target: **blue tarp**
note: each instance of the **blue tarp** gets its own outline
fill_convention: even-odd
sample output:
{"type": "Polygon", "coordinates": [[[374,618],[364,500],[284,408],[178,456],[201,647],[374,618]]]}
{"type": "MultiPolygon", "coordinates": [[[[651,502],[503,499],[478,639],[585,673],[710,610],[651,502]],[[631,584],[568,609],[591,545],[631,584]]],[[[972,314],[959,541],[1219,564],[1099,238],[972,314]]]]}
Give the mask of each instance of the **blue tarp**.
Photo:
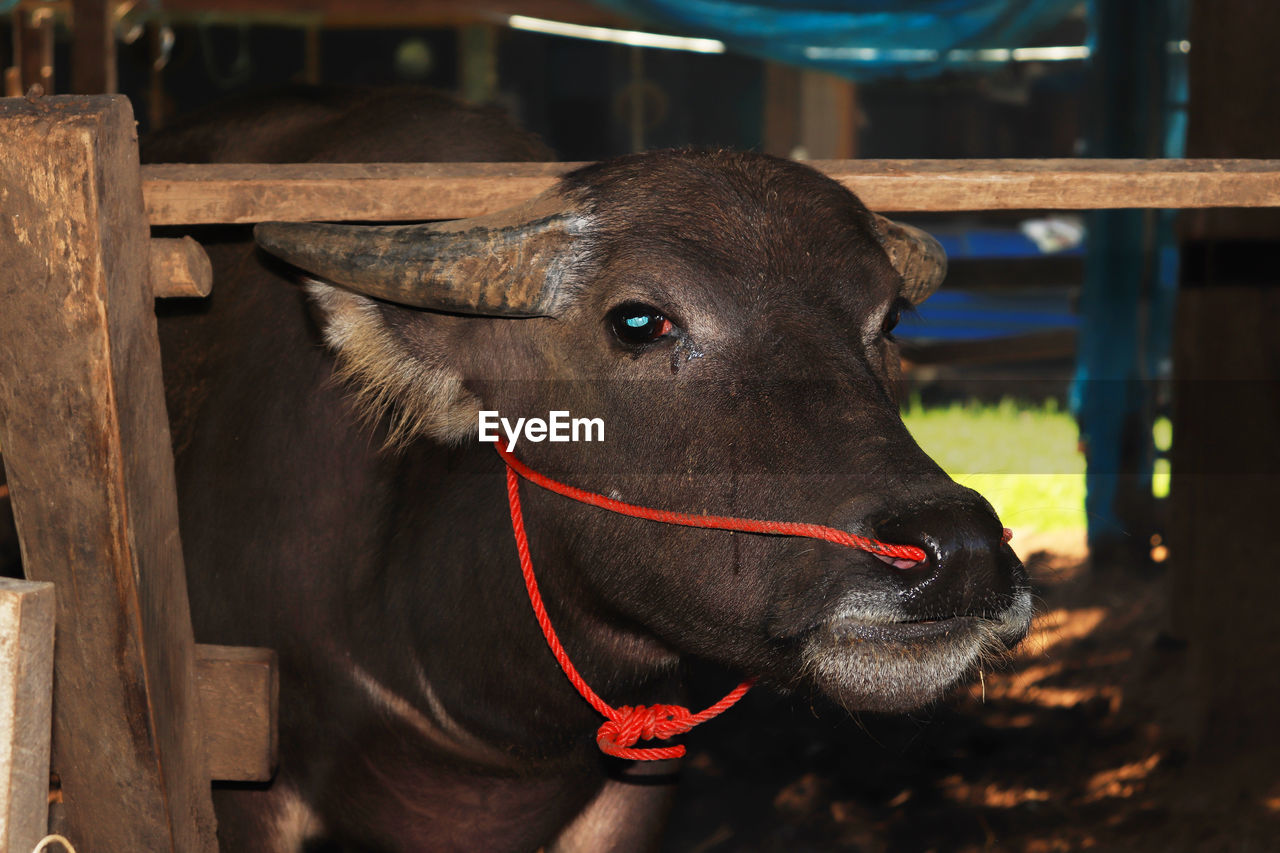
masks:
{"type": "Polygon", "coordinates": [[[818,68],[859,80],[892,75],[927,76],[949,68],[990,67],[990,60],[974,52],[1019,48],[1081,6],[1080,0],[753,0],[595,0],[596,4],[678,33],[720,39],[732,50],[788,64],[818,68]]]}
{"type": "Polygon", "coordinates": [[[893,334],[900,339],[917,341],[960,340],[981,340],[1057,330],[1078,328],[1079,322],[1073,311],[1071,291],[1061,288],[1041,288],[1013,293],[999,293],[953,290],[944,287],[910,313],[904,314],[893,334]]]}

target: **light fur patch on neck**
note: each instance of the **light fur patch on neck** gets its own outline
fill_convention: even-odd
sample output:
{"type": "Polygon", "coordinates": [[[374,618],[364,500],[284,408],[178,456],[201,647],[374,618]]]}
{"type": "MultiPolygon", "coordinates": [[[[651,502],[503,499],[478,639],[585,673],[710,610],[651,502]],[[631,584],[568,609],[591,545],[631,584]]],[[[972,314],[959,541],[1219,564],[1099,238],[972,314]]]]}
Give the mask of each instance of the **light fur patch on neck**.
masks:
{"type": "Polygon", "coordinates": [[[269,840],[269,850],[275,853],[299,853],[308,841],[318,838],[323,834],[324,828],[320,818],[295,789],[290,786],[282,786],[281,791],[275,795],[276,803],[275,811],[270,819],[269,840]]]}
{"type": "Polygon", "coordinates": [[[427,741],[450,754],[475,763],[506,768],[513,766],[511,756],[501,749],[487,744],[467,731],[447,712],[419,666],[417,676],[431,715],[425,714],[407,699],[380,682],[375,677],[355,663],[351,663],[348,670],[353,681],[376,703],[391,716],[406,724],[427,741]]]}
{"type": "Polygon", "coordinates": [[[308,280],[305,287],[323,317],[323,331],[326,343],[338,355],[336,377],[354,391],[352,401],[357,415],[370,426],[385,418],[388,425],[387,447],[400,447],[417,437],[426,437],[446,443],[461,443],[475,432],[480,401],[463,387],[461,377],[448,367],[442,352],[409,350],[386,328],[376,303],[366,297],[316,280],[308,280]]]}

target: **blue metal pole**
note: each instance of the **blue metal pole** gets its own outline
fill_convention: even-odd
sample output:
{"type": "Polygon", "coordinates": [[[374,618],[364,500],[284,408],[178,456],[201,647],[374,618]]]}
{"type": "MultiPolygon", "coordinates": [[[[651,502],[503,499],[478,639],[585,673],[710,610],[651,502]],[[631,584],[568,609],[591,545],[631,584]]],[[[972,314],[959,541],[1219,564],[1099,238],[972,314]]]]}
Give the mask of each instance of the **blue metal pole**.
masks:
{"type": "MultiPolygon", "coordinates": [[[[1171,237],[1168,223],[1161,223],[1154,213],[1139,211],[1103,211],[1090,216],[1085,281],[1080,304],[1081,326],[1073,399],[1088,460],[1086,504],[1089,544],[1095,556],[1114,552],[1145,553],[1151,508],[1153,384],[1148,381],[1167,357],[1172,307],[1170,282],[1177,281],[1158,245],[1171,237]]],[[[1178,0],[1136,4],[1127,0],[1091,0],[1091,99],[1094,109],[1088,154],[1100,157],[1146,157],[1167,155],[1167,69],[1178,0]]]]}

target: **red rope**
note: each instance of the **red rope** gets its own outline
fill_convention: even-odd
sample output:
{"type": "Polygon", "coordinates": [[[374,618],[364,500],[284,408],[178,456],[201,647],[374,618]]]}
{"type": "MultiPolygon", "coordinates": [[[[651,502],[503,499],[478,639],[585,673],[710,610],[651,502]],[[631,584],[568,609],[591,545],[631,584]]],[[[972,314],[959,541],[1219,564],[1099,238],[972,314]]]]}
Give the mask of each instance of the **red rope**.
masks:
{"type": "Polygon", "coordinates": [[[539,486],[571,499],[624,515],[676,525],[753,533],[786,535],[819,539],[892,558],[923,561],[927,558],[925,552],[919,547],[889,544],[823,525],[805,523],[768,521],[725,516],[688,514],[633,505],[558,482],[529,468],[517,459],[498,442],[495,446],[507,465],[522,477],[539,486]]]}
{"type": "MultiPolygon", "coordinates": [[[[607,718],[597,732],[597,746],[608,755],[635,760],[659,760],[684,756],[685,746],[632,749],[637,740],[666,739],[681,734],[729,709],[751,688],[752,680],[744,681],[717,703],[696,714],[679,705],[623,706],[614,709],[588,686],[568,656],[552,626],[538,588],[532,564],[519,495],[520,476],[548,490],[577,501],[628,516],[684,526],[815,538],[893,558],[919,562],[926,559],[926,553],[918,547],[889,544],[822,525],[803,523],[765,521],[724,516],[687,514],[633,505],[558,482],[527,467],[497,442],[494,447],[507,465],[506,480],[513,530],[522,572],[533,612],[545,639],[566,677],[580,694],[598,713],[607,718]]],[[[1009,542],[1013,533],[1006,527],[1002,541],[1009,542]]]]}

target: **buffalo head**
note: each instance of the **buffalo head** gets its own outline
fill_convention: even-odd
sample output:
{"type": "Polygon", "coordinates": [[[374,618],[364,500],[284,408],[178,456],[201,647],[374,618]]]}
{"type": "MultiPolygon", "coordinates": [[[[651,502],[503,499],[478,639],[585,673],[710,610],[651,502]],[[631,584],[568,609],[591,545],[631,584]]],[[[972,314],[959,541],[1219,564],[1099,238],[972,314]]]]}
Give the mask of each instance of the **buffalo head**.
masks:
{"type": "Polygon", "coordinates": [[[567,175],[552,192],[520,207],[476,220],[390,227],[292,223],[263,223],[255,233],[262,247],[308,272],[327,338],[363,410],[384,426],[393,445],[425,439],[456,445],[473,441],[480,408],[522,418],[560,409],[606,422],[605,442],[596,444],[521,443],[515,452],[528,463],[575,485],[637,503],[684,511],[821,523],[926,551],[925,561],[890,560],[820,542],[668,527],[600,512],[547,494],[530,493],[525,506],[548,597],[557,602],[569,634],[593,639],[581,669],[608,685],[635,685],[692,653],[784,686],[815,685],[851,709],[906,710],[936,696],[992,651],[1020,640],[1032,613],[1027,578],[988,503],[952,481],[916,445],[899,418],[893,392],[899,356],[891,333],[899,313],[926,298],[940,283],[946,265],[937,243],[921,232],[872,214],[845,188],[805,166],[757,154],[681,152],[640,155],[586,167],[567,175]]]}

